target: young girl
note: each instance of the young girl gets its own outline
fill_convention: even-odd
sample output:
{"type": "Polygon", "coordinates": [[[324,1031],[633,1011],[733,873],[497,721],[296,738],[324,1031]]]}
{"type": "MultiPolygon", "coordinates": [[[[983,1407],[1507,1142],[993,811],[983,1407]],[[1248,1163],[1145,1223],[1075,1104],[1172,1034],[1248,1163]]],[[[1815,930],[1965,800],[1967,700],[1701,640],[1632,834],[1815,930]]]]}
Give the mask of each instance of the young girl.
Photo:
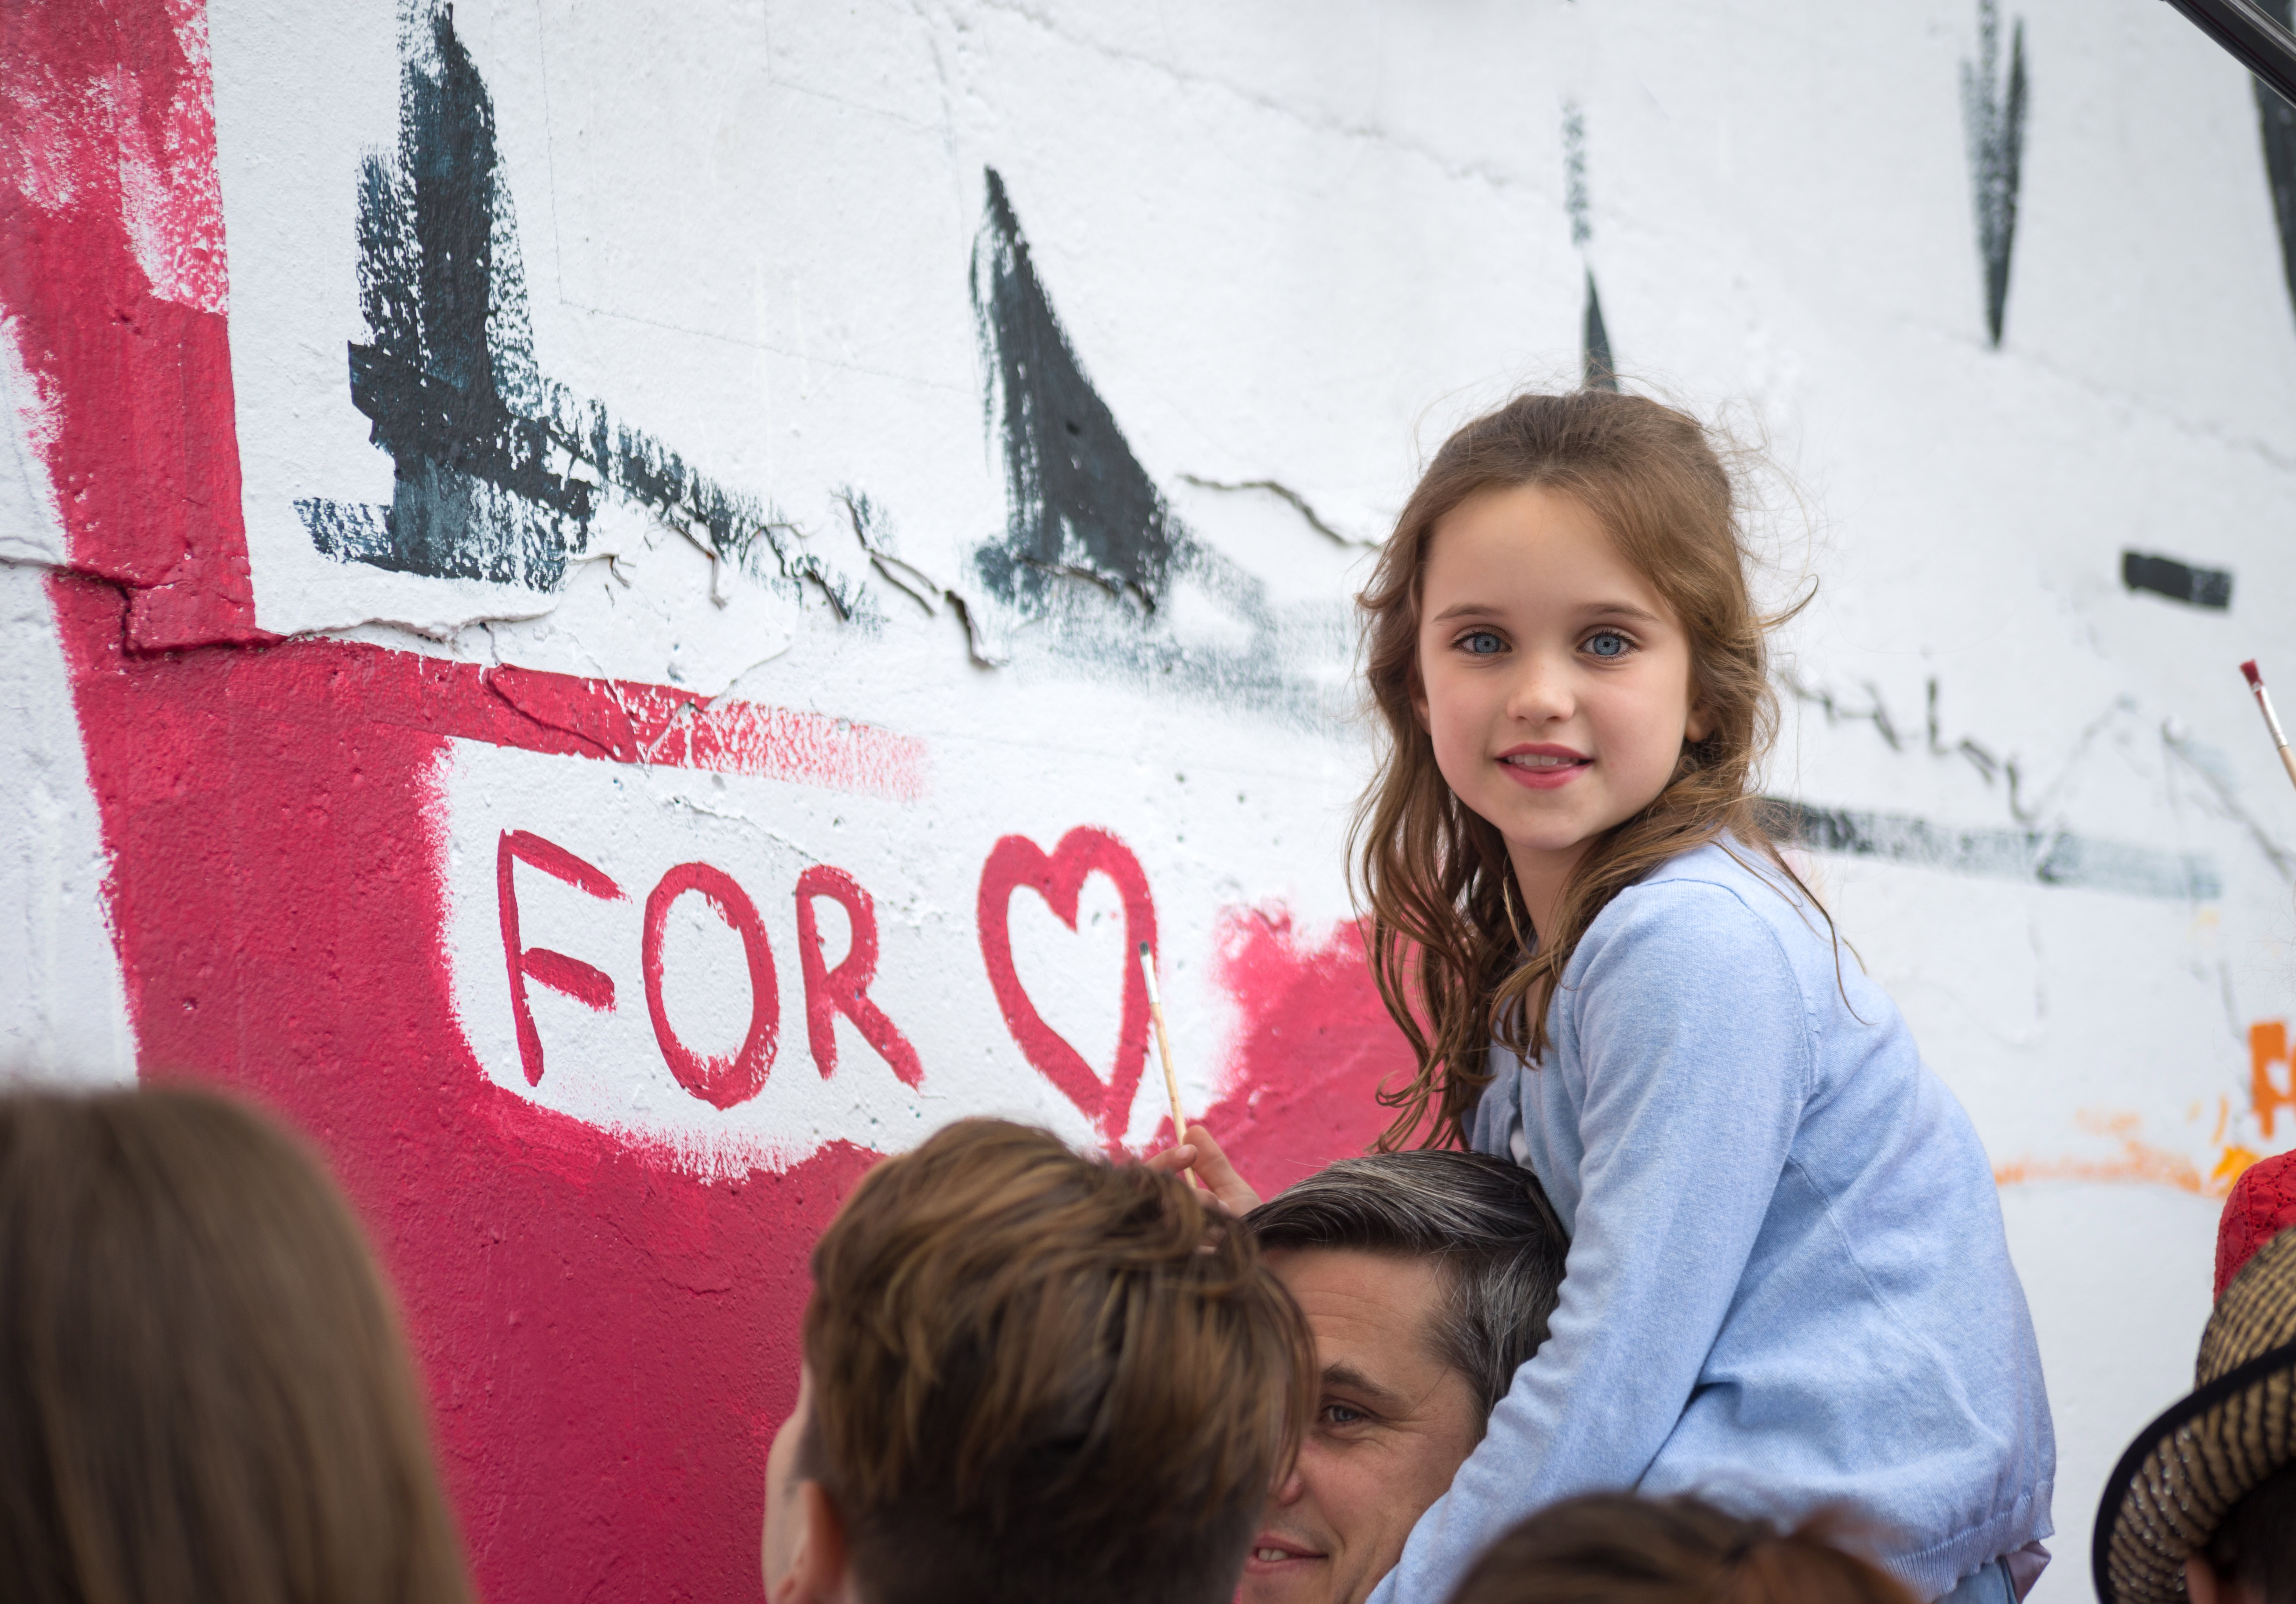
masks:
{"type": "MultiPolygon", "coordinates": [[[[1964,1111],[1927,1067],[1890,998],[1846,957],[1827,917],[1765,834],[1752,786],[1775,724],[1761,617],[1751,599],[1730,477],[1696,421],[1642,397],[1590,391],[1522,397],[1455,433],[1416,487],[1366,592],[1369,685],[1388,731],[1383,765],[1359,812],[1357,847],[1379,986],[1420,1060],[1382,1147],[1413,1139],[1509,1156],[1536,1173],[1573,1237],[1549,1341],[1521,1370],[1447,1496],[1427,1510],[1372,1604],[1440,1604],[1480,1551],[1526,1513],[1585,1491],[1695,1492],[1774,1517],[1842,1504],[1890,1536],[1888,1563],[1924,1597],[2009,1600],[2045,1559],[2054,1449],[2038,1353],[1986,1156],[1964,1111]]],[[[1174,1160],[1200,1156],[1216,1189],[1233,1174],[1200,1126],[1174,1160]]]]}

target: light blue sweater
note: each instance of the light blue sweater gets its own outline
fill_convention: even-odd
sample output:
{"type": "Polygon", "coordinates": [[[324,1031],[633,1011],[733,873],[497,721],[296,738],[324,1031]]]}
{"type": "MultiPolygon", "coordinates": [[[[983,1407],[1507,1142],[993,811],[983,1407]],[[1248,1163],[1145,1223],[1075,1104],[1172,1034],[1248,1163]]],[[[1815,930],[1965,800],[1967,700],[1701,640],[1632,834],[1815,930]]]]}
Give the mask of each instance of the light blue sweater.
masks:
{"type": "Polygon", "coordinates": [[[1677,858],[1614,899],[1583,936],[1549,1010],[1552,1045],[1538,1069],[1500,1051],[1472,1124],[1472,1145],[1532,1168],[1573,1237],[1549,1340],[1521,1368],[1447,1496],[1427,1509],[1371,1604],[1440,1604],[1480,1550],[1528,1512],[1588,1490],[1696,1491],[1749,1514],[1845,1503],[1888,1534],[1888,1563],[1926,1598],[1989,1560],[2049,1534],[2054,1444],[2035,1337],[2006,1242],[1990,1166],[1966,1114],[1924,1065],[1897,1009],[1812,909],[1710,845],[1677,858]]]}

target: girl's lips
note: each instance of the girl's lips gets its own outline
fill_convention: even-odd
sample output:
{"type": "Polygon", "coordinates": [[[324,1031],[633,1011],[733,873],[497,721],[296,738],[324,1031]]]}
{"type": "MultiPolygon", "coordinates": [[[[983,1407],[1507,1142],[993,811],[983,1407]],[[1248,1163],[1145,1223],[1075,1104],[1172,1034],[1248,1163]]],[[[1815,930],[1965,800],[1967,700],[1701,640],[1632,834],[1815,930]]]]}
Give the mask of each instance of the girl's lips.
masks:
{"type": "Polygon", "coordinates": [[[1565,748],[1552,746],[1528,746],[1516,748],[1500,755],[1498,764],[1510,779],[1531,790],[1551,790],[1562,786],[1591,766],[1593,760],[1565,748]]]}

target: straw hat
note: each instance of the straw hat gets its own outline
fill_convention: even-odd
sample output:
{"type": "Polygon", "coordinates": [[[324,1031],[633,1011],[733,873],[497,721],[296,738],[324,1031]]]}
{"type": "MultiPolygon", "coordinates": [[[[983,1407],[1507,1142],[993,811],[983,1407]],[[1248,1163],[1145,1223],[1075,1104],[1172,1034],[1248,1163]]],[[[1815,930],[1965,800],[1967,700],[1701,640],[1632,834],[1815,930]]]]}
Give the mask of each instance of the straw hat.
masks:
{"type": "Polygon", "coordinates": [[[2094,1530],[2092,1575],[2103,1604],[2172,1604],[2185,1598],[2184,1561],[2204,1549],[2226,1515],[2245,1494],[2296,1459],[2296,1230],[2284,1230],[2258,1249],[2226,1287],[2204,1330],[2196,1369],[2196,1389],[2140,1432],[2106,1483],[2094,1530]]]}

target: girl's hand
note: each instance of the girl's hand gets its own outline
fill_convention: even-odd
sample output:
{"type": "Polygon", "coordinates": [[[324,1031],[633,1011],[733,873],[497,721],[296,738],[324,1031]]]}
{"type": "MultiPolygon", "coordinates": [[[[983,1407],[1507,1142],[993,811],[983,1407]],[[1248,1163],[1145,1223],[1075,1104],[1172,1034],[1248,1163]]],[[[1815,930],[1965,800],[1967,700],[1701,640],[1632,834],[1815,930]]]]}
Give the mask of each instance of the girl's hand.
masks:
{"type": "Polygon", "coordinates": [[[1193,1169],[1217,1205],[1241,1217],[1261,1202],[1259,1196],[1239,1174],[1206,1127],[1197,1123],[1189,1127],[1183,1141],[1145,1161],[1149,1168],[1167,1173],[1193,1169]]]}

